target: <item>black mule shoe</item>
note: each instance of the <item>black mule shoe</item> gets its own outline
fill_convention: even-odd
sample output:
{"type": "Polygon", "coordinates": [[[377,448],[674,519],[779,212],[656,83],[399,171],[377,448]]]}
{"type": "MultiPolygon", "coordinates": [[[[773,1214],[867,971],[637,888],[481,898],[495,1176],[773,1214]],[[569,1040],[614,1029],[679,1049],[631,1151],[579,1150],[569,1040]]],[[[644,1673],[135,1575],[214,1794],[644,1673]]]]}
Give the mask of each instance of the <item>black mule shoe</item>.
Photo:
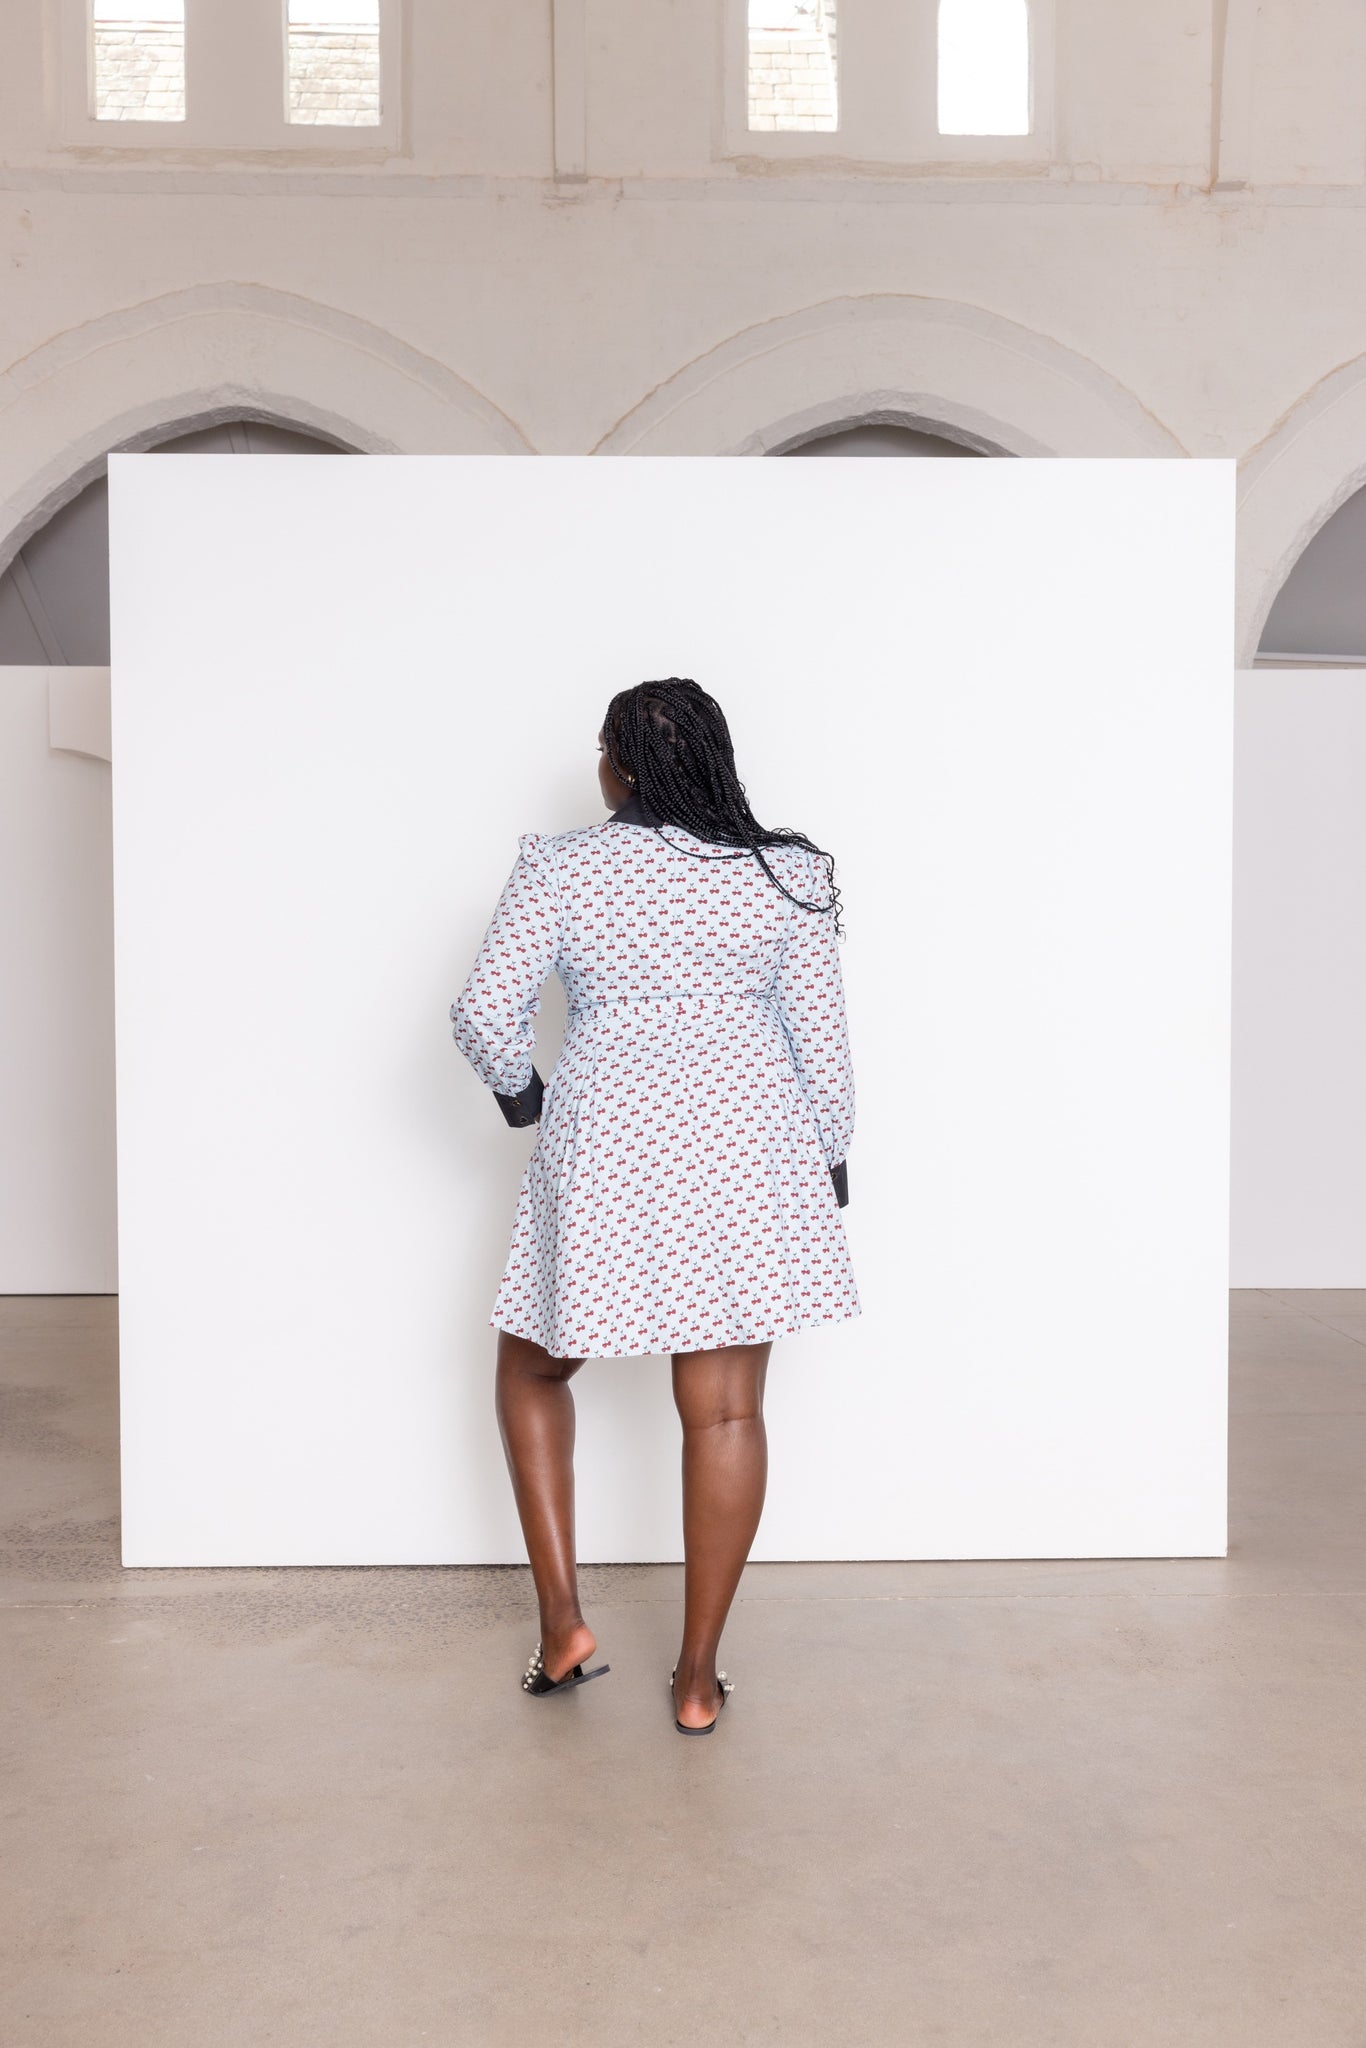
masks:
{"type": "Polygon", "coordinates": [[[609,1672],[611,1665],[605,1664],[587,1671],[578,1663],[559,1681],[550,1680],[543,1667],[543,1644],[538,1642],[521,1681],[523,1690],[535,1696],[542,1696],[566,1690],[609,1672]]]}
{"type": "MultiPolygon", "coordinates": [[[[734,1684],[724,1671],[718,1671],[717,1678],[721,1693],[721,1697],[717,1713],[709,1723],[698,1727],[691,1727],[684,1724],[675,1716],[675,1729],[683,1735],[704,1735],[713,1732],[727,1699],[734,1689],[734,1684]]],[[[672,1697],[673,1682],[676,1675],[676,1668],[671,1672],[669,1683],[672,1697]]]]}

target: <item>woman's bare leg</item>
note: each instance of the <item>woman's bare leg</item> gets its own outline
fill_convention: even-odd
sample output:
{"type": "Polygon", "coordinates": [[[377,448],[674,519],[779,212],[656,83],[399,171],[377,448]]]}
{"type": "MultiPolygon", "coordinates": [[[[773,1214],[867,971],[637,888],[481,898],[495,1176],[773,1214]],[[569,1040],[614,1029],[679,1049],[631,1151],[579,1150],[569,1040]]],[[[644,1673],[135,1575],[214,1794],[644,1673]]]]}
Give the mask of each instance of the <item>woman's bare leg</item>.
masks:
{"type": "Polygon", "coordinates": [[[712,1721],[721,1703],[715,1668],[721,1634],[760,1520],[766,1490],[767,1450],[762,1398],[772,1342],[673,1355],[673,1392],[683,1427],[683,1523],[686,1566],[684,1631],[674,1685],[677,1718],[690,1727],[712,1721]]]}
{"type": "Polygon", "coordinates": [[[597,1639],[584,1623],[578,1597],[574,1525],[574,1471],[575,1407],[569,1382],[583,1360],[554,1359],[541,1345],[500,1330],[497,1343],[496,1413],[539,1603],[544,1671],[557,1680],[594,1653],[597,1639]]]}

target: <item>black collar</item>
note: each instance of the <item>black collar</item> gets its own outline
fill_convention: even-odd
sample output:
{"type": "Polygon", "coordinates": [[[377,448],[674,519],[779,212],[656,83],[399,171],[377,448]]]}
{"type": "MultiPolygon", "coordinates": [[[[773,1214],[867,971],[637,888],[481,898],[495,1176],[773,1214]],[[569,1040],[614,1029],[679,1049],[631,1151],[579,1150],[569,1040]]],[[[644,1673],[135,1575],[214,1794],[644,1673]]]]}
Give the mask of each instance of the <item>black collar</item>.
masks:
{"type": "Polygon", "coordinates": [[[661,822],[652,813],[648,813],[643,803],[638,789],[633,789],[624,803],[610,814],[609,822],[620,822],[651,827],[661,822]]]}

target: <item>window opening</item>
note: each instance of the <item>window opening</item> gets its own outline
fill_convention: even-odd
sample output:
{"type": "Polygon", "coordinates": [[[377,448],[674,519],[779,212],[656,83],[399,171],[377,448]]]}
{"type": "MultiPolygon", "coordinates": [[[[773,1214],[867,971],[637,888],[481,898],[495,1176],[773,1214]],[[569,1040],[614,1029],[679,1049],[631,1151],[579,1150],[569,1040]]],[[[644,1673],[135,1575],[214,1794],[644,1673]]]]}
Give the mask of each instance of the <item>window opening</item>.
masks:
{"type": "Polygon", "coordinates": [[[379,0],[287,0],[287,119],[292,124],[351,126],[378,125],[381,116],[379,0]]]}
{"type": "Polygon", "coordinates": [[[835,0],[748,0],[748,126],[750,130],[828,132],[838,129],[838,113],[835,0]]]}
{"type": "Polygon", "coordinates": [[[938,126],[940,134],[976,136],[1026,135],[1030,132],[1029,0],[940,0],[938,22],[938,126]]]}
{"type": "Polygon", "coordinates": [[[186,119],[184,0],[92,0],[93,109],[96,120],[177,122],[186,119]]]}

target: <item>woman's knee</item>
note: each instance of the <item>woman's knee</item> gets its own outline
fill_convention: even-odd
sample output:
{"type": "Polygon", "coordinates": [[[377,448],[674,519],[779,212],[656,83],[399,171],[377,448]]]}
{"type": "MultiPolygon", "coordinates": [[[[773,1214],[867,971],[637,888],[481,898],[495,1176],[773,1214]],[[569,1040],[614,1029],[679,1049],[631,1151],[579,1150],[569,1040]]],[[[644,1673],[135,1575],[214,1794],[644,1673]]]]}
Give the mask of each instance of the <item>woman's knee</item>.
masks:
{"type": "Polygon", "coordinates": [[[708,1428],[762,1420],[764,1383],[770,1345],[736,1346],[706,1352],[673,1355],[673,1387],[676,1406],[685,1429],[708,1428]]]}

